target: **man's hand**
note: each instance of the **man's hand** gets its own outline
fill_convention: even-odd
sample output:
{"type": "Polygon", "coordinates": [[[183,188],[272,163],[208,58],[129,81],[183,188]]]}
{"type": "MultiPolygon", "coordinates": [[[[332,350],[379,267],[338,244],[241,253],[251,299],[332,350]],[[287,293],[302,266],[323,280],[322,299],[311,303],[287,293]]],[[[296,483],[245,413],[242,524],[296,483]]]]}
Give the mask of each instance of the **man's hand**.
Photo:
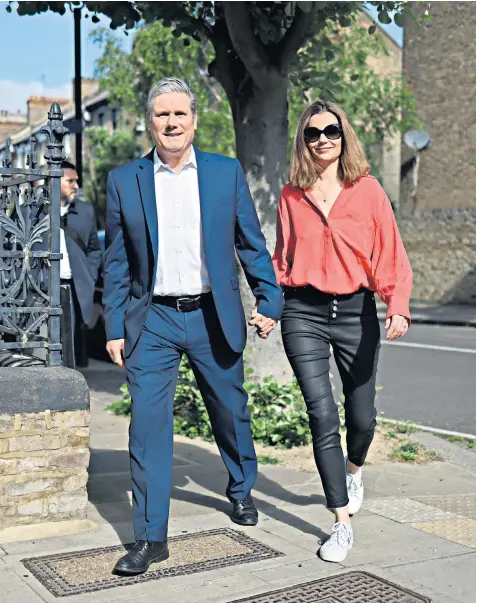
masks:
{"type": "Polygon", "coordinates": [[[409,321],[406,317],[399,315],[394,315],[386,319],[385,324],[385,328],[387,331],[387,339],[391,341],[400,337],[404,335],[408,331],[409,325],[409,321]]]}
{"type": "Polygon", "coordinates": [[[249,326],[255,326],[257,329],[257,333],[259,337],[263,339],[267,339],[272,330],[274,329],[277,324],[277,320],[267,317],[258,313],[256,304],[252,312],[251,318],[249,322],[249,326]]]}
{"type": "Polygon", "coordinates": [[[124,360],[124,339],[116,339],[114,340],[110,340],[107,342],[106,349],[112,361],[117,365],[123,369],[125,365],[124,360]]]}

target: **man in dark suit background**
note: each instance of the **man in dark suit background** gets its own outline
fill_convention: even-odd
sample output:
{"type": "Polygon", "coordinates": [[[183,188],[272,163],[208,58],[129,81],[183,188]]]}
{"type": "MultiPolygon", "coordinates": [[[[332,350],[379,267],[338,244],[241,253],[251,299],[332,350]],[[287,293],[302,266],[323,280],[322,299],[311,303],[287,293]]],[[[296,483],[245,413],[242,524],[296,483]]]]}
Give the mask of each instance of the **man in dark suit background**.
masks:
{"type": "Polygon", "coordinates": [[[172,410],[180,360],[183,353],[187,354],[206,405],[217,444],[229,474],[226,494],[233,506],[231,519],[240,525],[255,525],[259,516],[250,495],[257,473],[257,461],[252,439],[244,380],[243,353],[246,342],[246,324],[240,294],[235,258],[237,254],[257,302],[249,324],[256,326],[259,336],[266,339],[282,314],[283,300],[242,168],[237,160],[201,151],[192,145],[197,122],[196,99],[186,83],[176,78],[166,78],[153,86],[149,94],[147,110],[148,127],[156,146],[147,156],[112,171],[109,176],[107,190],[106,243],[103,298],[108,351],[115,364],[126,367],[128,387],[132,398],[129,450],[131,461],[135,545],[116,565],[115,570],[122,574],[137,574],[146,571],[150,564],[168,558],[167,536],[172,469],[173,423],[172,410]]]}
{"type": "MultiPolygon", "coordinates": [[[[76,198],[78,191],[78,176],[75,165],[68,161],[62,161],[62,167],[64,174],[61,180],[61,219],[60,250],[63,256],[60,262],[60,270],[61,284],[71,286],[73,306],[73,324],[76,362],[77,366],[85,366],[87,362],[87,356],[85,352],[84,329],[91,321],[93,317],[93,301],[95,286],[101,261],[101,251],[99,243],[93,206],[76,198]]],[[[65,328],[62,328],[63,338],[65,335],[65,328]]]]}

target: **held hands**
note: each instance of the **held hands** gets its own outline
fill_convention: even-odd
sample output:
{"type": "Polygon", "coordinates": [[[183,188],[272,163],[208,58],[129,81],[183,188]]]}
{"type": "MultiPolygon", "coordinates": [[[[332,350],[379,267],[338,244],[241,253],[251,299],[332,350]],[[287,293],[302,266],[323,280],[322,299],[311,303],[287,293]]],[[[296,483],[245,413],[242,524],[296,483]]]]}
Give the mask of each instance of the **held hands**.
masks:
{"type": "Polygon", "coordinates": [[[114,340],[110,340],[107,342],[106,349],[112,361],[117,365],[123,369],[125,365],[124,360],[124,339],[116,339],[114,340]]]}
{"type": "Polygon", "coordinates": [[[248,325],[256,327],[258,336],[263,339],[267,339],[269,335],[275,327],[277,323],[277,320],[270,318],[258,313],[256,304],[252,312],[250,321],[248,325]]]}
{"type": "Polygon", "coordinates": [[[385,324],[385,328],[387,331],[387,339],[391,341],[398,338],[403,336],[408,330],[409,326],[409,320],[401,315],[394,315],[386,319],[385,324]]]}

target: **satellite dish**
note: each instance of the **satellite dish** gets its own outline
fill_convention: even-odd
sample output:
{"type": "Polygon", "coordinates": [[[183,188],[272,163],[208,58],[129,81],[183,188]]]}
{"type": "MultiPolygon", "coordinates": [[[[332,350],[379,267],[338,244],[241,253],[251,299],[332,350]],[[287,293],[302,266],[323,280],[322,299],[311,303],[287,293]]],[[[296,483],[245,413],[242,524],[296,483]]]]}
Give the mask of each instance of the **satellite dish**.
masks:
{"type": "Polygon", "coordinates": [[[404,135],[404,141],[407,146],[412,149],[416,151],[420,151],[424,150],[428,148],[431,142],[431,137],[427,131],[420,130],[416,130],[407,131],[404,135]]]}

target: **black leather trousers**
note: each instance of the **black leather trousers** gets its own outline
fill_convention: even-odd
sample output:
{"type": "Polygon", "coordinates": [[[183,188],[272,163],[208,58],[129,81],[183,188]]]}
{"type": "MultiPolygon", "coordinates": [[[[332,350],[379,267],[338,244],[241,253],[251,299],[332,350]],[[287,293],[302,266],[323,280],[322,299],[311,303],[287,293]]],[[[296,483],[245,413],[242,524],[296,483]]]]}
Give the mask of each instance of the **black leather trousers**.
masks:
{"type": "Polygon", "coordinates": [[[362,466],[373,438],[376,423],[375,396],[375,382],[380,341],[380,331],[373,292],[363,288],[354,294],[344,295],[325,294],[309,286],[285,289],[286,304],[282,318],[282,335],[285,351],[296,376],[306,404],[312,436],[315,460],[322,481],[328,508],[338,508],[348,505],[345,466],[339,430],[340,426],[338,408],[333,398],[329,374],[330,344],[343,384],[345,417],[347,433],[346,439],[349,461],[358,466],[362,466]]]}

